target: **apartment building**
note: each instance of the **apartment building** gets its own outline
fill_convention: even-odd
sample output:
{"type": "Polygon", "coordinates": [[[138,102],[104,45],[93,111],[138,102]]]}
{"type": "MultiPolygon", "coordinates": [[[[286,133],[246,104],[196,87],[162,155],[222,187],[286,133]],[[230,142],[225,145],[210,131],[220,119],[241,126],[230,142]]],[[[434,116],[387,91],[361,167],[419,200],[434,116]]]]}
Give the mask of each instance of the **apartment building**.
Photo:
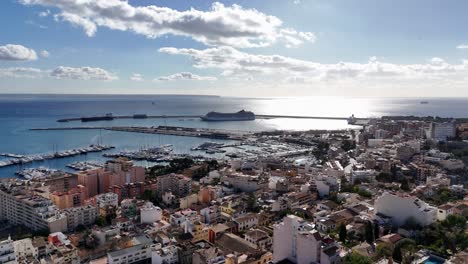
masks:
{"type": "Polygon", "coordinates": [[[71,208],[66,209],[62,211],[66,216],[67,218],[67,225],[69,230],[75,230],[78,226],[82,225],[83,226],[90,226],[94,224],[99,214],[99,212],[98,207],[91,205],[86,205],[88,206],[83,206],[71,208]]]}
{"type": "Polygon", "coordinates": [[[157,183],[156,181],[157,189],[157,195],[161,198],[164,193],[169,192],[178,197],[184,197],[190,194],[192,190],[191,181],[188,177],[179,174],[175,174],[171,173],[173,174],[169,174],[157,177],[157,183]]]}
{"type": "Polygon", "coordinates": [[[376,216],[383,215],[392,218],[392,223],[398,226],[404,225],[408,219],[412,219],[422,226],[428,225],[436,221],[437,217],[437,208],[433,207],[414,196],[401,193],[395,193],[395,194],[386,192],[376,199],[374,206],[374,211],[376,216]]]}
{"type": "Polygon", "coordinates": [[[51,200],[35,194],[30,190],[23,186],[6,186],[2,185],[0,188],[0,220],[5,220],[14,225],[24,225],[35,231],[44,230],[49,230],[52,232],[67,230],[66,215],[61,214],[51,200]]]}

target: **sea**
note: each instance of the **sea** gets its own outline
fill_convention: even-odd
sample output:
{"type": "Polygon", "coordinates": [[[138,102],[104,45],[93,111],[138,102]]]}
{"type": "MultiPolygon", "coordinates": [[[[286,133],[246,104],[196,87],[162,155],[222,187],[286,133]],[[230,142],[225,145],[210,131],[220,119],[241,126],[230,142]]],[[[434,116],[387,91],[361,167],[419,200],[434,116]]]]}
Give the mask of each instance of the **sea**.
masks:
{"type": "MultiPolygon", "coordinates": [[[[173,145],[174,153],[184,153],[199,154],[189,149],[208,141],[217,141],[209,139],[164,135],[142,134],[102,130],[65,130],[31,131],[30,128],[46,128],[68,126],[154,126],[158,125],[211,128],[246,131],[300,130],[323,129],[352,129],[357,127],[348,125],[345,120],[314,120],[281,118],[275,119],[259,119],[252,121],[230,122],[206,122],[196,118],[138,119],[116,119],[111,121],[58,123],[57,119],[90,116],[100,116],[109,113],[120,115],[144,114],[151,115],[203,115],[210,111],[229,112],[239,111],[243,109],[266,115],[312,116],[347,117],[353,115],[360,118],[390,115],[440,116],[445,117],[468,117],[468,98],[363,98],[341,97],[259,98],[247,98],[191,95],[50,95],[0,94],[0,153],[27,154],[38,154],[84,147],[93,144],[100,143],[117,147],[109,152],[128,151],[168,144],[173,145]]],[[[106,161],[102,152],[0,168],[0,177],[15,177],[15,172],[26,168],[45,167],[53,169],[70,170],[65,165],[78,161],[106,161]]],[[[142,166],[149,166],[153,163],[139,162],[142,166]]]]}

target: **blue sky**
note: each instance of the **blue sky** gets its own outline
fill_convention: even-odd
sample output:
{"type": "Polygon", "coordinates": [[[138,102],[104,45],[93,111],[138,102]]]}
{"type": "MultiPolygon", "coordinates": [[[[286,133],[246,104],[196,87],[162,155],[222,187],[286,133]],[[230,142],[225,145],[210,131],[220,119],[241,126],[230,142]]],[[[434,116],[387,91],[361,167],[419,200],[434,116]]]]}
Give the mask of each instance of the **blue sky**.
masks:
{"type": "Polygon", "coordinates": [[[468,1],[401,1],[343,0],[221,1],[133,0],[126,2],[115,0],[78,1],[74,0],[2,0],[0,6],[0,93],[133,93],[210,94],[244,96],[304,96],[327,95],[362,96],[468,96],[468,46],[467,17],[468,1]]]}

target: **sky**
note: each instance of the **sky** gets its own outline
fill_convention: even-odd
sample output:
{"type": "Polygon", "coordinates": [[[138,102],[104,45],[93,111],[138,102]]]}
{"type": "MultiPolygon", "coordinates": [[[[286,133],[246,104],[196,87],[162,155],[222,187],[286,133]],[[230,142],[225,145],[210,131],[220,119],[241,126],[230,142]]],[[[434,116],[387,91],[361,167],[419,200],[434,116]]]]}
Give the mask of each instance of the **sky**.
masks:
{"type": "Polygon", "coordinates": [[[242,0],[233,1],[165,0],[1,0],[0,8],[0,93],[129,94],[198,94],[249,97],[327,96],[392,97],[453,97],[468,96],[468,30],[467,1],[403,0],[382,1],[368,0],[242,0]]]}

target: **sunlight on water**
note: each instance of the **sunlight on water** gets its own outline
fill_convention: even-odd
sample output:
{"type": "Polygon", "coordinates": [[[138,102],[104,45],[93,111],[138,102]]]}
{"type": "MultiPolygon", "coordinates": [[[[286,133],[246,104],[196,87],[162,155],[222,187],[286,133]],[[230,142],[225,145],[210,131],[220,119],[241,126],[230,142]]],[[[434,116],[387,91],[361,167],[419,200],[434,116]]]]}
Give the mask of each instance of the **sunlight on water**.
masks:
{"type": "Polygon", "coordinates": [[[349,117],[353,114],[360,117],[367,117],[378,113],[373,113],[371,109],[375,108],[374,104],[379,102],[363,99],[349,100],[349,98],[331,97],[306,97],[302,98],[286,98],[258,101],[258,114],[283,115],[314,116],[345,117],[349,117]]]}

